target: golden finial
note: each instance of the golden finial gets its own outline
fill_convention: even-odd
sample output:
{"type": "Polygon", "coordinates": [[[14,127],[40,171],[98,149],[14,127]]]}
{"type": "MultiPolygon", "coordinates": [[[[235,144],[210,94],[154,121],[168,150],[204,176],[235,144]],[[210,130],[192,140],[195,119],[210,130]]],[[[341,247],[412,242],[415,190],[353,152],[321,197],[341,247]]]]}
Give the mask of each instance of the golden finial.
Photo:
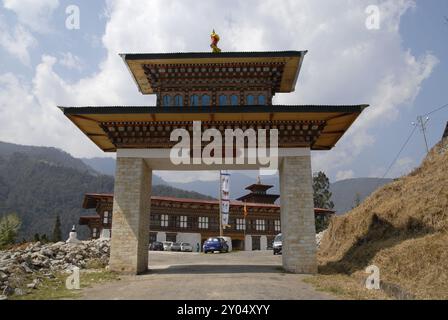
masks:
{"type": "Polygon", "coordinates": [[[210,46],[212,48],[212,52],[215,53],[220,53],[221,51],[222,50],[218,47],[218,43],[220,40],[220,38],[218,34],[217,35],[214,29],[211,35],[211,40],[212,42],[210,46]]]}

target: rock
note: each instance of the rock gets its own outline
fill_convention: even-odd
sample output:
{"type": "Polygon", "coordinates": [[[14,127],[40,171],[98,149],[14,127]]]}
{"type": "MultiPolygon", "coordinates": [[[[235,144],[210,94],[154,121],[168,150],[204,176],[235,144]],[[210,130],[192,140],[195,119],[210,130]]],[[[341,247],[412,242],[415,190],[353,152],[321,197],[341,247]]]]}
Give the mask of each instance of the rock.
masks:
{"type": "Polygon", "coordinates": [[[32,289],[36,289],[38,286],[40,282],[40,280],[38,279],[34,279],[32,283],[28,284],[27,283],[27,288],[32,289]]]}
{"type": "Polygon", "coordinates": [[[12,295],[14,293],[14,289],[7,285],[3,290],[3,294],[7,296],[12,295]]]}
{"type": "Polygon", "coordinates": [[[325,230],[317,234],[316,235],[316,240],[317,248],[321,247],[320,246],[321,241],[326,232],[326,230],[325,230]]]}
{"type": "Polygon", "coordinates": [[[5,295],[0,295],[0,301],[7,300],[7,296],[5,295]]]}
{"type": "Polygon", "coordinates": [[[8,279],[8,275],[5,273],[0,271],[0,281],[6,281],[4,280],[8,279]]]}
{"type": "Polygon", "coordinates": [[[33,273],[34,271],[28,266],[26,262],[24,262],[21,264],[20,265],[24,270],[27,273],[33,273]]]}
{"type": "Polygon", "coordinates": [[[40,242],[36,242],[32,247],[31,251],[33,252],[37,252],[41,250],[41,248],[42,244],[40,242]]]}
{"type": "Polygon", "coordinates": [[[11,258],[11,254],[9,253],[7,253],[1,257],[1,260],[7,260],[11,258]]]}
{"type": "Polygon", "coordinates": [[[14,291],[14,295],[18,296],[22,296],[26,294],[25,293],[22,289],[18,288],[17,287],[14,291]]]}
{"type": "Polygon", "coordinates": [[[54,252],[50,249],[46,248],[42,248],[44,249],[41,249],[40,254],[41,254],[48,257],[52,257],[54,256],[54,252]]]}
{"type": "Polygon", "coordinates": [[[53,244],[47,244],[37,243],[28,245],[25,249],[15,249],[8,251],[0,252],[0,294],[5,290],[6,296],[14,294],[14,288],[28,287],[24,290],[31,290],[37,286],[39,282],[25,283],[27,274],[42,273],[45,278],[55,278],[55,274],[62,271],[66,271],[76,266],[80,268],[86,268],[91,260],[99,260],[103,265],[107,266],[110,252],[110,240],[95,240],[93,241],[84,241],[74,245],[61,242],[53,244]]]}

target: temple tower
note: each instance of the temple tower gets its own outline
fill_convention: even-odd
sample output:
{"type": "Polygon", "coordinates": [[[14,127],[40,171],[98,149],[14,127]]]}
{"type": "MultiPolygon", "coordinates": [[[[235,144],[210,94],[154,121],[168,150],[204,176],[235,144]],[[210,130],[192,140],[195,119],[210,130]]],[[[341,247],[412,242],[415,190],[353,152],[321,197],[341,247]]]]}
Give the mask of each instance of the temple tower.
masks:
{"type": "Polygon", "coordinates": [[[237,199],[238,200],[244,202],[251,203],[255,203],[274,204],[276,200],[280,197],[280,195],[270,194],[267,191],[273,187],[272,185],[267,185],[262,183],[259,176],[256,183],[251,185],[245,188],[251,192],[237,199]]]}

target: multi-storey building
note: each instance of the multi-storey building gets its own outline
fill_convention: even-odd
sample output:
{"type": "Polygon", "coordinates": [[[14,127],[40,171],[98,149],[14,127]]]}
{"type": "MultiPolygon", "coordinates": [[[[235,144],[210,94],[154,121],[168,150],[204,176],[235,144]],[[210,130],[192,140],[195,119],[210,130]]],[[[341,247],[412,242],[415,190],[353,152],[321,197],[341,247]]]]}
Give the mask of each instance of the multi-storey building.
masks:
{"type": "MultiPolygon", "coordinates": [[[[150,242],[157,241],[190,242],[196,251],[208,237],[219,235],[219,201],[213,200],[183,199],[179,198],[151,196],[150,231],[150,242]]],[[[280,213],[280,206],[275,203],[279,195],[266,193],[272,186],[263,184],[259,181],[245,189],[252,191],[235,201],[231,201],[229,227],[224,230],[224,235],[232,238],[232,247],[237,250],[263,250],[271,247],[274,236],[281,232],[280,213]]],[[[91,238],[111,237],[112,219],[113,194],[86,194],[84,199],[83,208],[88,209],[96,209],[96,215],[80,217],[79,224],[89,226],[91,238]]],[[[333,210],[315,208],[315,214],[317,218],[327,218],[335,212],[333,210]]]]}

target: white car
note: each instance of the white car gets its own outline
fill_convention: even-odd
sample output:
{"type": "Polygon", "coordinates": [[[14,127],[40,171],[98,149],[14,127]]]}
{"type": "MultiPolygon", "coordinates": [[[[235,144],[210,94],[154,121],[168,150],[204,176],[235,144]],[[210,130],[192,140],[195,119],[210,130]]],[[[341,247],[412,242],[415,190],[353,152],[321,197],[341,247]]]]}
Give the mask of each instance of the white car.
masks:
{"type": "Polygon", "coordinates": [[[193,252],[193,248],[191,244],[189,243],[183,243],[185,242],[181,243],[181,252],[193,252]]]}
{"type": "Polygon", "coordinates": [[[163,242],[164,251],[171,251],[171,248],[173,244],[173,242],[165,242],[167,241],[163,242]]]}

